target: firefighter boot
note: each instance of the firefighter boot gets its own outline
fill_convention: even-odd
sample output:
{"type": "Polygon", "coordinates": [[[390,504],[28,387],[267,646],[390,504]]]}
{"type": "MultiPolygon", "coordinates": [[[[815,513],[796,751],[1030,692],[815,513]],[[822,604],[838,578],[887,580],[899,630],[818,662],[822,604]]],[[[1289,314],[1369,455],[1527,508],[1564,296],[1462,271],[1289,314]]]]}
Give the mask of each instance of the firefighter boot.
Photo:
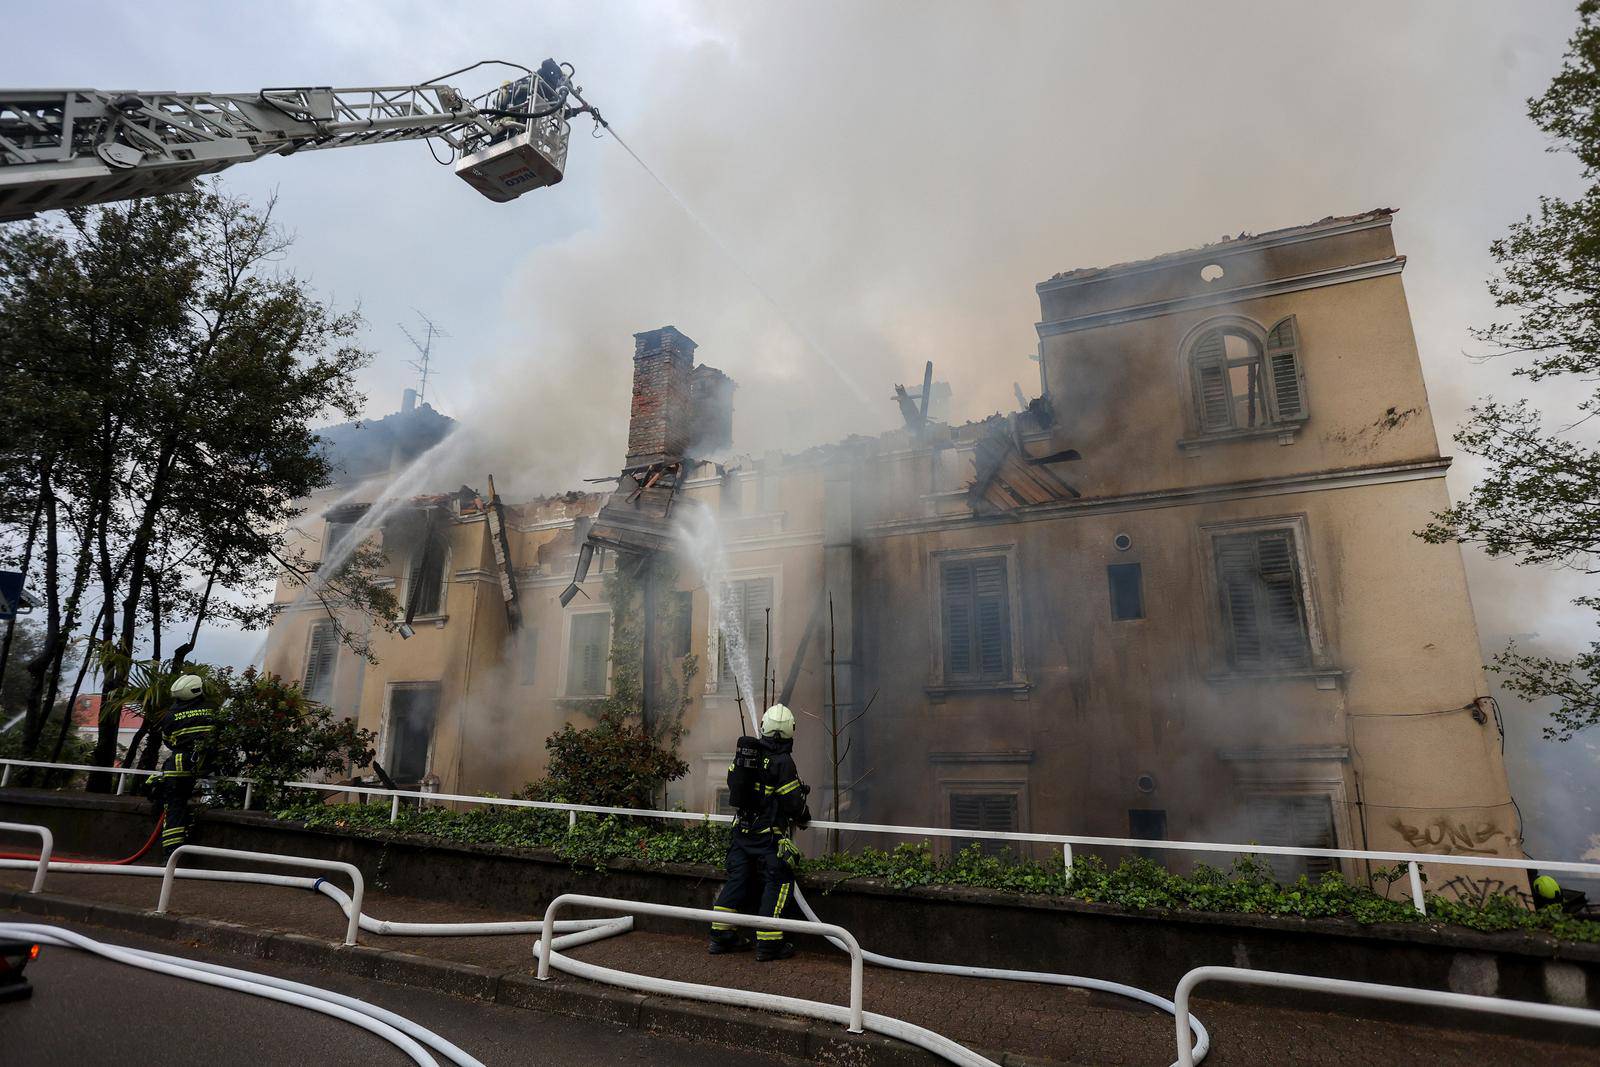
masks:
{"type": "Polygon", "coordinates": [[[768,962],[788,959],[795,955],[797,946],[791,941],[786,938],[779,940],[762,940],[758,945],[755,959],[759,962],[768,962]]]}

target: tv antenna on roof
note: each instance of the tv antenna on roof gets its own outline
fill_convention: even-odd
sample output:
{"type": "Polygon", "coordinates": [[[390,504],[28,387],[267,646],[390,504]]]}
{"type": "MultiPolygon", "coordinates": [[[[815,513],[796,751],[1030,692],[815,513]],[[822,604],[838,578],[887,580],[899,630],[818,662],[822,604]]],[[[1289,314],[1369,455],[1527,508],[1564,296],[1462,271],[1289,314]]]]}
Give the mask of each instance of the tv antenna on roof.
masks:
{"type": "Polygon", "coordinates": [[[423,313],[416,310],[418,316],[427,327],[420,342],[403,323],[398,325],[410,342],[419,353],[420,359],[408,361],[408,365],[419,373],[418,404],[425,401],[427,384],[430,376],[431,347],[435,338],[450,336],[423,313]]]}

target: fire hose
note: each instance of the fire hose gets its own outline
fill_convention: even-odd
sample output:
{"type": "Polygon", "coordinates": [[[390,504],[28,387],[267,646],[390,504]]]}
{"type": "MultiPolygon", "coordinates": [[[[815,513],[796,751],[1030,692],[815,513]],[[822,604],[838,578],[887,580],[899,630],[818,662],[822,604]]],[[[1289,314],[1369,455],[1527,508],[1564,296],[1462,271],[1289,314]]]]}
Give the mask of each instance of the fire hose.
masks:
{"type": "MultiPolygon", "coordinates": [[[[550,965],[575,976],[638,990],[784,1012],[835,1022],[842,1021],[842,1007],[815,1001],[643,976],[572,959],[557,951],[627,932],[634,925],[631,917],[567,920],[555,923],[559,936],[552,945],[550,965]]],[[[376,1017],[328,993],[260,975],[199,964],[174,957],[117,949],[109,958],[154,970],[187,966],[228,982],[194,979],[235,989],[243,974],[277,990],[271,994],[249,988],[240,990],[307,1007],[347,1020],[397,1044],[420,1065],[436,1062],[389,1019],[376,1017]],[[300,998],[318,1001],[318,1008],[300,998]],[[362,1016],[361,1022],[345,1013],[362,1016]]],[[[1123,983],[1072,975],[905,960],[868,951],[862,954],[867,963],[898,970],[1081,988],[1123,996],[1176,1015],[1173,1001],[1123,983]]],[[[363,913],[357,920],[362,931],[385,936],[481,936],[538,934],[542,921],[428,923],[381,920],[363,913]]],[[[866,1012],[865,1028],[918,1046],[962,1067],[999,1067],[994,1062],[933,1031],[899,1019],[866,1012]]],[[[329,896],[349,918],[351,896],[323,878],[180,868],[177,877],[206,881],[239,882],[304,889],[329,896]]],[[[51,860],[50,871],[162,878],[165,868],[121,863],[51,860]]],[[[1199,1063],[1209,1050],[1209,1034],[1192,1013],[1188,1019],[1195,1041],[1192,1058],[1199,1063]]],[[[423,1041],[461,1067],[482,1067],[460,1050],[423,1041]]],[[[24,869],[37,866],[37,857],[32,861],[16,858],[0,858],[0,869],[24,869]]],[[[793,897],[809,921],[820,921],[797,885],[793,897]]]]}

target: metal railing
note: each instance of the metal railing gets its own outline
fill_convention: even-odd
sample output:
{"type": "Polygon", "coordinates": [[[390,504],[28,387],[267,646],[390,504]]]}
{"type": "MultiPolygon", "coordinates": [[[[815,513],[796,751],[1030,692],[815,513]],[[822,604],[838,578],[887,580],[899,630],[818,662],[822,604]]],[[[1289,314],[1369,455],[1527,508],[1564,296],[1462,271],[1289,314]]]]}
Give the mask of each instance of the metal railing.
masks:
{"type": "Polygon", "coordinates": [[[1178,1063],[1182,1067],[1195,1067],[1189,1024],[1189,999],[1195,987],[1205,981],[1220,981],[1377,999],[1432,1007],[1508,1015],[1537,1021],[1600,1027],[1600,1011],[1481,996],[1289,973],[1218,966],[1203,966],[1189,971],[1179,981],[1174,997],[1178,1063]]]}
{"type": "Polygon", "coordinates": [[[0,822],[0,831],[9,831],[35,834],[41,838],[41,851],[37,863],[37,869],[30,893],[37,894],[43,890],[53,849],[53,836],[50,830],[42,825],[0,822]]]}
{"type": "Polygon", "coordinates": [[[862,950],[853,935],[843,927],[828,923],[761,916],[578,894],[562,894],[553,899],[545,910],[541,935],[537,976],[540,981],[548,981],[556,914],[561,907],[574,906],[634,915],[654,915],[762,929],[769,929],[831,937],[843,943],[851,958],[850,1015],[848,1030],[852,1033],[863,1033],[863,991],[864,959],[862,950]]]}
{"type": "MultiPolygon", "coordinates": [[[[1187,853],[1365,860],[1406,865],[1412,905],[1420,914],[1427,915],[1420,865],[1427,863],[1585,875],[1600,878],[1600,863],[1538,860],[1506,857],[1229,843],[1134,839],[1039,833],[962,830],[938,827],[812,820],[811,828],[917,838],[935,837],[1053,845],[1061,848],[1066,873],[1071,874],[1074,847],[1121,848],[1187,853]]],[[[569,826],[574,826],[577,814],[616,815],[684,822],[734,822],[732,815],[627,808],[311,782],[285,782],[283,788],[339,795],[391,798],[390,822],[397,821],[401,799],[558,811],[568,813],[569,826]]],[[[7,784],[12,766],[149,776],[159,771],[0,759],[0,785],[7,784]]],[[[247,794],[258,782],[243,778],[209,778],[246,786],[247,794]]]]}
{"type": "Polygon", "coordinates": [[[175,848],[166,861],[156,914],[165,914],[168,908],[180,855],[205,855],[250,860],[265,863],[324,871],[337,870],[348,874],[353,882],[346,935],[344,945],[356,945],[364,893],[364,880],[358,868],[345,862],[222,848],[208,846],[185,844],[175,848]]]}

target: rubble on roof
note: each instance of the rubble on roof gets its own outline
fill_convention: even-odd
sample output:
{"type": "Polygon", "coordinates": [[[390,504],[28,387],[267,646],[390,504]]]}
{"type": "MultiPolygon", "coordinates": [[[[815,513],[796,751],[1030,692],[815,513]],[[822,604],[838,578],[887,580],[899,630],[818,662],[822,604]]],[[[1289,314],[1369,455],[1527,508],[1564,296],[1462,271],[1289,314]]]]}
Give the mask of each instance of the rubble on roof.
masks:
{"type": "Polygon", "coordinates": [[[976,473],[967,490],[968,504],[975,515],[989,515],[1007,512],[1016,508],[1080,497],[1081,493],[1052,472],[1051,465],[1080,459],[1078,452],[1069,449],[1039,457],[1031,456],[1022,438],[1017,417],[996,419],[988,432],[978,440],[974,458],[976,473]]]}

